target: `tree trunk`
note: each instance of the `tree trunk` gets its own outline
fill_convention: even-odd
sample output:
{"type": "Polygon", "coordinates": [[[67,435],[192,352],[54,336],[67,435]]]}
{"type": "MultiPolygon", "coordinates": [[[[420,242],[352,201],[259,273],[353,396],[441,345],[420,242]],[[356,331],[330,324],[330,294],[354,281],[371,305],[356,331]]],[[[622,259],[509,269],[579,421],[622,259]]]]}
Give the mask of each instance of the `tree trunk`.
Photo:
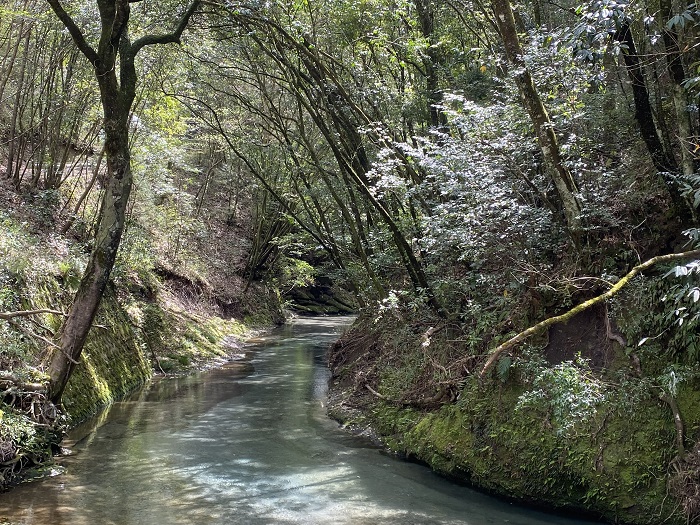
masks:
{"type": "MultiPolygon", "coordinates": [[[[29,42],[31,32],[29,29],[24,36],[24,41],[23,56],[21,60],[21,66],[18,79],[14,104],[9,133],[8,147],[9,151],[6,166],[6,177],[10,179],[15,179],[14,172],[19,173],[19,169],[14,165],[21,166],[21,159],[19,152],[22,149],[18,146],[23,134],[17,132],[21,126],[21,122],[20,111],[23,105],[24,85],[26,73],[26,66],[28,62],[29,42]]],[[[19,187],[17,181],[15,180],[16,187],[19,187]]]]}
{"type": "Polygon", "coordinates": [[[101,205],[101,211],[97,228],[95,243],[79,287],[61,331],[60,350],[54,354],[48,371],[50,378],[50,397],[54,402],[58,402],[74,369],[77,364],[90,328],[96,315],[101,299],[109,281],[109,277],[115,262],[119,245],[124,228],[127,205],[132,184],[132,178],[128,137],[128,118],[131,104],[118,104],[121,98],[111,85],[115,85],[116,79],[114,81],[104,80],[100,81],[105,119],[105,155],[107,167],[106,189],[101,205]]]}
{"type": "MultiPolygon", "coordinates": [[[[624,62],[632,88],[635,108],[635,119],[639,127],[641,136],[648,150],[655,168],[660,172],[667,173],[677,172],[678,167],[674,158],[665,151],[654,122],[652,108],[644,74],[643,66],[640,60],[629,22],[623,21],[613,38],[626,46],[623,56],[624,62]]],[[[676,200],[674,193],[679,193],[669,185],[669,189],[676,200]]]]}
{"type": "Polygon", "coordinates": [[[434,22],[435,16],[430,1],[426,0],[414,0],[415,5],[418,16],[419,27],[422,35],[426,40],[428,44],[423,60],[423,64],[426,83],[426,92],[430,122],[431,127],[444,132],[447,125],[447,116],[441,107],[443,100],[443,95],[439,87],[439,79],[438,70],[443,61],[440,50],[435,41],[434,28],[434,22]]]}
{"type": "Polygon", "coordinates": [[[63,7],[60,0],[48,0],[50,7],[65,26],[78,48],[93,65],[100,92],[103,110],[105,139],[104,149],[107,167],[106,189],[101,204],[94,246],[80,284],[60,333],[60,348],[53,356],[49,368],[49,399],[58,404],[68,381],[77,364],[110,276],[124,229],[127,206],[132,184],[129,136],[129,115],[135,98],[137,77],[134,60],[140,49],[147,45],[171,43],[179,43],[181,35],[201,0],[194,0],[184,13],[174,31],[163,35],[146,35],[131,43],[128,36],[130,9],[129,0],[97,0],[101,23],[101,32],[98,46],[95,50],[88,43],[81,30],[63,7]]]}
{"type": "Polygon", "coordinates": [[[695,162],[690,146],[695,142],[692,137],[692,127],[689,109],[689,101],[687,92],[684,85],[685,79],[685,73],[682,61],[679,43],[679,35],[675,28],[669,28],[668,24],[673,14],[672,0],[660,0],[660,22],[663,28],[663,39],[670,78],[673,84],[673,96],[681,155],[681,168],[683,175],[692,175],[695,171],[695,162]]]}
{"type": "MultiPolygon", "coordinates": [[[[391,212],[382,201],[374,195],[367,174],[372,167],[359,132],[360,125],[347,113],[346,108],[350,109],[360,122],[366,117],[354,103],[339,81],[333,77],[332,73],[309,48],[307,44],[281,42],[281,47],[289,46],[299,53],[301,61],[308,73],[307,75],[298,70],[298,66],[288,61],[283,62],[297,76],[301,93],[309,86],[309,80],[313,81],[320,89],[307,91],[307,101],[298,98],[324,137],[340,168],[379,215],[389,229],[396,247],[415,290],[424,295],[426,302],[435,313],[442,318],[448,318],[448,313],[435,294],[428,280],[421,262],[415,255],[411,246],[391,212]],[[321,114],[318,109],[325,106],[328,114],[321,114]],[[328,124],[326,115],[329,115],[333,129],[328,124]],[[320,98],[317,93],[323,94],[320,98]]],[[[399,157],[401,153],[398,148],[393,148],[399,157]]],[[[404,164],[405,169],[409,169],[410,165],[404,164]]]]}
{"type": "Polygon", "coordinates": [[[582,229],[580,204],[576,195],[578,191],[574,179],[564,163],[553,125],[539,95],[530,72],[524,60],[522,48],[518,36],[510,0],[492,0],[492,6],[504,46],[506,57],[515,72],[515,80],[523,102],[535,130],[548,175],[553,180],[568,229],[572,236],[576,241],[582,229]]]}

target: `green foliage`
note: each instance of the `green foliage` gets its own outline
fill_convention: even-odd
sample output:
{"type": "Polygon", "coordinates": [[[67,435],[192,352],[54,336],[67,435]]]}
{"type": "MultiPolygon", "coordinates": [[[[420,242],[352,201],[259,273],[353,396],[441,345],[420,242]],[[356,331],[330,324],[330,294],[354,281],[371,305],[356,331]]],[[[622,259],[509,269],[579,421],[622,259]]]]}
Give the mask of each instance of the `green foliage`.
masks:
{"type": "Polygon", "coordinates": [[[121,244],[120,249],[112,276],[115,281],[126,287],[141,288],[144,292],[153,293],[158,289],[159,283],[154,273],[157,262],[157,257],[154,249],[152,236],[137,223],[129,224],[125,238],[121,244]]]}
{"type": "Polygon", "coordinates": [[[586,361],[580,359],[575,362],[567,361],[552,367],[545,367],[539,370],[533,378],[529,379],[528,390],[521,395],[516,406],[516,411],[523,411],[534,410],[540,413],[547,413],[557,435],[567,435],[575,432],[577,426],[587,429],[592,419],[605,399],[607,387],[602,381],[593,374],[586,361]]]}
{"type": "MultiPolygon", "coordinates": [[[[691,175],[686,175],[678,178],[678,182],[682,187],[683,195],[692,202],[693,208],[700,209],[700,175],[695,174],[691,175]]],[[[694,238],[695,243],[698,244],[698,235],[697,230],[690,230],[685,233],[694,238]]]]}
{"type": "MultiPolygon", "coordinates": [[[[395,366],[384,368],[381,377],[379,386],[382,393],[390,399],[400,399],[414,388],[416,383],[420,378],[426,365],[424,356],[420,352],[415,351],[405,351],[393,356],[392,361],[395,366]]],[[[405,334],[398,334],[394,333],[394,336],[400,341],[405,341],[405,344],[410,344],[410,338],[405,334]]]]}
{"type": "Polygon", "coordinates": [[[33,355],[36,350],[30,341],[22,334],[5,322],[0,325],[0,358],[0,362],[8,363],[33,362],[33,355]]]}
{"type": "Polygon", "coordinates": [[[695,299],[695,290],[699,285],[698,281],[697,262],[691,262],[686,265],[675,267],[663,277],[644,278],[634,281],[620,298],[612,302],[613,306],[618,314],[631,346],[635,352],[639,353],[644,363],[659,373],[669,361],[693,365],[700,362],[700,341],[697,328],[700,315],[700,305],[695,299]],[[635,304],[635,309],[629,308],[628,304],[635,304]]]}
{"type": "Polygon", "coordinates": [[[36,451],[44,452],[43,444],[40,440],[40,436],[34,423],[25,415],[17,413],[14,409],[0,402],[0,450],[2,459],[0,463],[4,463],[12,459],[14,456],[5,457],[5,454],[18,454],[17,447],[23,448],[20,454],[30,453],[36,451]]]}
{"type": "Polygon", "coordinates": [[[404,290],[390,290],[385,298],[378,302],[377,307],[377,315],[374,322],[377,322],[385,318],[403,319],[405,315],[411,316],[423,313],[426,306],[426,296],[416,289],[416,293],[408,292],[404,290]]]}
{"type": "Polygon", "coordinates": [[[315,278],[316,270],[308,262],[291,257],[281,257],[277,263],[279,269],[277,273],[278,276],[275,282],[276,287],[284,294],[295,288],[310,286],[315,282],[315,278]]]}
{"type": "MultiPolygon", "coordinates": [[[[84,264],[76,247],[70,247],[66,241],[55,235],[40,237],[29,229],[33,226],[27,222],[21,222],[0,211],[1,226],[0,231],[0,311],[15,311],[29,309],[62,309],[74,291],[84,264]]],[[[45,344],[32,335],[37,334],[50,338],[62,320],[55,315],[42,315],[32,319],[21,317],[9,321],[5,320],[0,321],[0,364],[20,369],[25,365],[36,365],[45,344]]]]}
{"type": "MultiPolygon", "coordinates": [[[[654,177],[627,101],[628,83],[618,81],[627,50],[616,38],[622,23],[646,37],[643,74],[668,70],[661,30],[674,30],[687,50],[695,49],[696,6],[687,6],[660,25],[642,4],[597,0],[579,6],[575,15],[543,3],[519,6],[524,67],[531,73],[580,192],[585,232],[572,240],[561,226],[561,204],[546,171],[533,125],[516,93],[513,76],[523,70],[504,67],[489,11],[455,3],[368,0],[317,2],[294,1],[234,9],[226,5],[200,13],[202,31],[178,45],[143,50],[136,63],[143,80],[132,118],[132,162],[135,183],[125,235],[112,276],[127,317],[111,302],[100,321],[108,330],[95,332],[67,403],[78,419],[147,377],[149,359],[166,371],[183,371],[222,355],[221,338],[242,328],[238,322],[211,321],[211,298],[228,314],[267,324],[276,319],[279,295],[329,276],[373,309],[376,330],[390,328],[382,353],[362,375],[389,400],[426,400],[445,384],[460,401],[428,414],[381,405],[375,416],[398,449],[403,441],[422,458],[445,471],[467,469],[483,483],[525,498],[542,485],[546,497],[558,504],[573,500],[615,511],[631,503],[625,491],[647,488],[655,502],[668,442],[668,418],[655,403],[658,390],[681,394],[695,383],[694,367],[700,360],[698,266],[677,267],[673,279],[639,278],[610,308],[628,339],[627,355],[640,357],[647,379],[638,381],[592,370],[583,360],[549,366],[530,348],[523,360],[508,356],[498,361],[498,382],[481,390],[468,379],[486,350],[531,323],[592,295],[609,275],[619,275],[642,256],[670,243],[678,224],[660,177],[654,177]],[[649,427],[635,418],[635,434],[627,445],[620,409],[651,412],[649,427]],[[425,307],[437,299],[448,312],[443,320],[425,307]],[[258,278],[278,288],[274,294],[255,287],[258,278]],[[438,337],[420,339],[433,328],[444,330],[438,337]],[[633,458],[635,441],[648,458],[633,458]],[[254,300],[241,295],[248,289],[257,291],[254,300]]],[[[43,3],[2,7],[0,85],[10,103],[0,108],[0,126],[9,140],[0,153],[7,160],[9,143],[18,148],[27,177],[15,184],[29,186],[27,216],[0,213],[0,308],[67,305],[80,279],[106,173],[103,165],[83,202],[101,144],[94,79],[55,20],[48,24],[43,3]],[[72,244],[58,233],[36,235],[36,225],[50,230],[75,213],[72,234],[79,233],[85,245],[72,244]],[[75,165],[57,163],[64,144],[72,144],[75,165]],[[13,58],[12,45],[38,68],[25,68],[13,58]],[[17,122],[11,122],[11,106],[19,109],[17,122]]],[[[15,327],[0,323],[2,360],[32,361],[40,348],[20,329],[33,328],[23,320],[15,327]]],[[[178,14],[169,3],[132,11],[131,39],[151,31],[155,23],[174,23],[178,14]]],[[[94,3],[76,3],[68,8],[86,34],[94,35],[98,19],[94,3]]],[[[655,83],[658,118],[669,114],[671,94],[666,74],[655,83]]],[[[687,147],[670,118],[656,123],[673,147],[687,147]]],[[[680,178],[686,197],[698,204],[698,176],[680,178]]],[[[52,337],[61,320],[47,315],[41,333],[52,337]]]]}
{"type": "Polygon", "coordinates": [[[32,265],[32,256],[37,252],[35,251],[36,241],[29,234],[25,228],[27,224],[19,224],[3,213],[0,217],[2,221],[2,233],[0,233],[0,258],[3,272],[9,277],[18,278],[22,278],[25,271],[28,271],[32,265]]]}
{"type": "Polygon", "coordinates": [[[36,421],[32,419],[28,413],[20,412],[15,408],[0,401],[0,487],[5,488],[21,479],[23,468],[31,467],[48,463],[51,459],[51,445],[55,443],[56,437],[46,425],[37,425],[36,421]]]}
{"type": "MultiPolygon", "coordinates": [[[[151,136],[155,132],[163,133],[167,137],[171,139],[179,139],[187,130],[184,109],[177,99],[171,96],[164,95],[158,98],[142,112],[142,117],[149,127],[151,136]]],[[[172,146],[167,149],[172,150],[172,146]]]]}

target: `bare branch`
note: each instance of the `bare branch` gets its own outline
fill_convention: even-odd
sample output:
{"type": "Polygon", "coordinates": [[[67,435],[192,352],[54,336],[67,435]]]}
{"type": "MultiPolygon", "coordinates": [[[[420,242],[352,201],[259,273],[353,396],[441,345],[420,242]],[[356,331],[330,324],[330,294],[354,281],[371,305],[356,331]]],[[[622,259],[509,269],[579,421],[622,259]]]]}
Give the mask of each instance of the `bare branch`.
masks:
{"type": "Polygon", "coordinates": [[[60,347],[52,341],[45,337],[40,335],[29,329],[21,325],[13,320],[11,319],[7,321],[18,330],[23,332],[31,338],[37,339],[43,342],[49,346],[53,348],[60,349],[60,347]]]}
{"type": "MultiPolygon", "coordinates": [[[[8,371],[0,371],[0,386],[4,388],[7,387],[11,388],[13,387],[32,392],[42,392],[46,390],[46,385],[41,383],[35,383],[29,382],[8,371]]],[[[1,393],[0,394],[0,398],[4,394],[9,393],[6,391],[1,393]]]]}
{"type": "Polygon", "coordinates": [[[0,319],[5,320],[17,329],[23,332],[31,338],[40,340],[50,347],[59,348],[53,341],[41,335],[36,333],[28,328],[23,326],[14,320],[17,318],[22,317],[28,317],[41,314],[51,314],[65,317],[68,315],[62,311],[47,309],[38,309],[36,310],[29,310],[9,312],[0,312],[0,319]]]}
{"type": "Polygon", "coordinates": [[[25,317],[42,314],[50,314],[59,315],[65,317],[68,315],[61,311],[49,309],[38,309],[36,310],[28,310],[9,312],[0,312],[0,319],[9,320],[18,317],[25,317]]]}
{"type": "Polygon", "coordinates": [[[560,322],[566,322],[579,313],[610,298],[618,292],[626,285],[639,273],[657,264],[672,261],[700,257],[700,249],[684,252],[658,256],[636,266],[605,293],[581,303],[563,314],[546,319],[514,336],[491,351],[487,360],[479,374],[480,378],[484,377],[503,353],[529,338],[560,322]]]}

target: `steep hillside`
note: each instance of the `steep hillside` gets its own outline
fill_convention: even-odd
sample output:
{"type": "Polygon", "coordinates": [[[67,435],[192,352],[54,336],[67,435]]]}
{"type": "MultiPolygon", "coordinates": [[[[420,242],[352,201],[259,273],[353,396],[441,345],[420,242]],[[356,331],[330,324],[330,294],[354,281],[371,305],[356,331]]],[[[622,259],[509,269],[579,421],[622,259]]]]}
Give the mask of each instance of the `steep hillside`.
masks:
{"type": "Polygon", "coordinates": [[[36,195],[22,195],[5,187],[0,193],[4,205],[0,214],[0,309],[4,316],[0,323],[0,488],[5,488],[25,473],[27,468],[45,465],[56,450],[64,427],[76,424],[150,379],[154,373],[184,373],[221,363],[241,352],[240,341],[257,329],[281,322],[283,317],[277,293],[255,282],[246,287],[243,279],[227,280],[226,288],[217,288],[202,277],[181,275],[156,263],[148,268],[123,259],[105,296],[81,358],[69,383],[59,410],[46,400],[46,376],[44,372],[49,356],[56,351],[55,337],[78,284],[86,256],[82,244],[71,237],[58,234],[53,230],[50,212],[36,195]]]}

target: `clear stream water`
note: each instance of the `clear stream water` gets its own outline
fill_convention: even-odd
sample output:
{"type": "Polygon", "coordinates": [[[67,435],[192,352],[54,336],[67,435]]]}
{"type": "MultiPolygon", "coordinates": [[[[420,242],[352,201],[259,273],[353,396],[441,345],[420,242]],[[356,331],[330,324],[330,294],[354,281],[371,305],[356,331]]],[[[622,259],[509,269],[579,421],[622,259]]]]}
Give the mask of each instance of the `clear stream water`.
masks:
{"type": "Polygon", "coordinates": [[[74,454],[61,460],[66,473],[38,482],[26,484],[0,496],[0,520],[29,525],[215,525],[241,524],[474,525],[499,524],[524,525],[584,525],[582,521],[545,514],[495,499],[445,480],[424,467],[390,457],[362,439],[346,433],[326,417],[324,405],[328,372],[324,364],[325,350],[347,323],[344,318],[300,319],[267,336],[254,348],[245,348],[251,359],[190,377],[158,380],[71,434],[68,439],[74,454]]]}

